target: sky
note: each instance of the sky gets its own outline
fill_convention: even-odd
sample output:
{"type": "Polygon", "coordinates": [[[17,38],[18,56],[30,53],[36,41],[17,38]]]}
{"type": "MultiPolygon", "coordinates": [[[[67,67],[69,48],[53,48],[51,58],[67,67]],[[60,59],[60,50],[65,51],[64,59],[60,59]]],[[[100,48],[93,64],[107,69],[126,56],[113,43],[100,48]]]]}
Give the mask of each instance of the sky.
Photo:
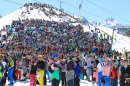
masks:
{"type": "MultiPolygon", "coordinates": [[[[81,16],[84,16],[86,19],[91,20],[102,23],[103,21],[104,23],[105,19],[109,18],[113,18],[119,22],[120,23],[124,25],[130,25],[130,13],[129,9],[130,7],[129,3],[130,5],[130,0],[87,0],[83,0],[82,9],[88,12],[85,12],[81,11],[81,16]],[[90,3],[91,2],[109,11],[117,15],[119,16],[116,16],[96,6],[90,3]],[[91,14],[88,13],[92,13],[92,14],[91,14]],[[96,15],[97,16],[93,16],[95,15],[96,15]],[[87,1],[91,1],[89,2],[87,1]],[[91,15],[93,14],[94,14],[94,15],[91,15]],[[97,17],[98,16],[100,17],[97,17]],[[122,18],[119,18],[120,17],[122,18]]],[[[17,10],[21,7],[26,3],[30,3],[37,2],[49,4],[55,7],[60,8],[60,1],[56,0],[27,0],[1,0],[0,3],[0,15],[5,16],[17,10]],[[8,1],[10,1],[15,2],[19,4],[12,3],[8,1]],[[20,4],[21,4],[22,5],[18,5],[20,4]]],[[[61,5],[65,12],[70,13],[70,14],[79,16],[79,9],[74,8],[66,4],[65,3],[67,3],[74,6],[78,8],[79,6],[80,3],[81,5],[82,0],[60,0],[64,2],[66,2],[61,4],[61,5]]]]}

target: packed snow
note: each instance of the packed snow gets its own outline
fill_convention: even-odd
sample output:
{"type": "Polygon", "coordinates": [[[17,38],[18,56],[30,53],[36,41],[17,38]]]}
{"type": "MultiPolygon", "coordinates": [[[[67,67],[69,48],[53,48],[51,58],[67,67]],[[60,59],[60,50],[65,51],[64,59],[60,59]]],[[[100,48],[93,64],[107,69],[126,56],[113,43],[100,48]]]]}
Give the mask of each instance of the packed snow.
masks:
{"type": "MultiPolygon", "coordinates": [[[[30,84],[30,80],[25,80],[27,81],[16,81],[14,85],[15,86],[29,86],[30,84]]],[[[92,82],[88,82],[87,80],[81,80],[80,82],[80,86],[87,86],[85,85],[89,86],[92,86],[92,82]]],[[[47,80],[47,85],[43,85],[46,86],[51,86],[51,83],[48,81],[47,80]]],[[[9,83],[8,80],[5,86],[8,86],[9,83]]],[[[94,86],[97,86],[95,83],[94,86]]],[[[60,85],[58,86],[61,86],[61,82],[60,85]]],[[[37,86],[39,86],[38,84],[37,86]]]]}

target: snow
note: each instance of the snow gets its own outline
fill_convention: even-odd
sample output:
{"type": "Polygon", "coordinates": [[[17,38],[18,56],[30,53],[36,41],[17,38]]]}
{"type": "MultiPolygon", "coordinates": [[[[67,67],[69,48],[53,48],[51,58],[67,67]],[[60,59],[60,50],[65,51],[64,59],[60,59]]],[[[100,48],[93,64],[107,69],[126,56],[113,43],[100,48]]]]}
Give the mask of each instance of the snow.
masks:
{"type": "Polygon", "coordinates": [[[18,10],[8,15],[7,16],[0,19],[0,29],[2,29],[2,27],[6,25],[11,23],[13,19],[14,20],[17,20],[20,15],[18,14],[21,13],[21,10],[18,10]]]}
{"type": "MultiPolygon", "coordinates": [[[[15,86],[29,86],[30,82],[30,80],[25,80],[27,81],[16,81],[14,85],[15,86]]],[[[92,83],[87,81],[88,80],[81,80],[80,85],[81,86],[87,86],[85,85],[89,86],[92,86],[92,83]]],[[[51,83],[49,82],[46,83],[48,84],[43,86],[51,86],[51,83]]],[[[8,81],[5,86],[6,86],[10,83],[8,81]]],[[[61,82],[60,85],[58,86],[61,86],[61,82]]],[[[94,85],[96,86],[96,84],[94,85]]],[[[37,86],[39,86],[38,84],[37,86]]]]}
{"type": "MultiPolygon", "coordinates": [[[[47,16],[43,13],[45,12],[39,11],[39,12],[38,14],[38,9],[34,9],[29,11],[30,13],[31,14],[25,13],[25,15],[23,16],[20,14],[23,12],[27,12],[25,7],[23,7],[18,10],[6,16],[1,18],[0,21],[0,29],[4,28],[2,27],[9,24],[12,24],[10,23],[14,20],[18,20],[19,18],[22,19],[26,19],[26,18],[30,19],[34,18],[32,19],[37,19],[52,20],[59,21],[61,19],[62,22],[63,21],[68,21],[66,20],[71,19],[73,21],[75,21],[75,19],[71,18],[68,16],[63,16],[62,18],[58,17],[60,16],[51,16],[51,19],[47,16]]],[[[54,11],[58,14],[60,14],[62,12],[55,10],[54,11]]],[[[45,8],[45,10],[49,11],[49,8],[45,8]]]]}
{"type": "MultiPolygon", "coordinates": [[[[113,38],[117,40],[114,40],[113,44],[112,48],[113,46],[113,49],[117,49],[116,50],[123,53],[125,48],[126,51],[130,51],[130,37],[128,37],[118,34],[116,30],[114,32],[114,37],[113,38]]],[[[112,36],[113,29],[108,28],[99,26],[97,28],[111,36],[112,36]]]]}
{"type": "Polygon", "coordinates": [[[120,22],[117,22],[116,20],[112,18],[108,18],[107,20],[106,18],[106,21],[99,25],[102,26],[114,29],[116,27],[118,27],[122,25],[118,23],[120,22]]]}

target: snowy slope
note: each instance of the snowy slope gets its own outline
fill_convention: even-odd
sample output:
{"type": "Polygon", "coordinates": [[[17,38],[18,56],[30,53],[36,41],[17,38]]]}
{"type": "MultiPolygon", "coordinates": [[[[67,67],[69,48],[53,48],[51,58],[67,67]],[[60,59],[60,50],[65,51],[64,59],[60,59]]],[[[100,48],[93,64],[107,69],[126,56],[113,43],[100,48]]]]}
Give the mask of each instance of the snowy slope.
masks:
{"type": "Polygon", "coordinates": [[[1,18],[0,21],[0,29],[2,29],[2,27],[6,25],[11,23],[13,19],[14,20],[18,20],[19,16],[20,16],[21,10],[20,9],[6,16],[1,18]]]}
{"type": "MultiPolygon", "coordinates": [[[[115,40],[114,40],[113,45],[113,49],[115,49],[119,51],[120,52],[124,52],[124,49],[128,51],[130,51],[130,38],[119,34],[118,35],[117,31],[114,31],[114,39],[117,39],[115,40]]],[[[109,28],[98,26],[97,28],[111,36],[112,36],[112,34],[113,30],[109,28]]]]}
{"type": "MultiPolygon", "coordinates": [[[[68,19],[71,19],[72,21],[76,21],[76,20],[68,16],[64,16],[60,17],[55,15],[56,16],[51,16],[51,19],[49,18],[50,16],[46,16],[44,12],[37,10],[39,9],[35,9],[28,11],[31,13],[29,14],[28,14],[26,9],[27,8],[23,7],[22,8],[4,17],[0,19],[0,29],[2,29],[2,27],[8,24],[11,24],[12,20],[18,20],[19,18],[22,19],[27,19],[25,18],[32,19],[30,18],[37,19],[52,20],[59,21],[59,20],[64,21],[68,21],[68,19]],[[23,15],[21,15],[22,12],[27,12],[23,15]]],[[[58,11],[55,10],[56,13],[59,14],[62,12],[58,11]]],[[[47,11],[49,11],[49,9],[47,8],[44,9],[47,11]]]]}

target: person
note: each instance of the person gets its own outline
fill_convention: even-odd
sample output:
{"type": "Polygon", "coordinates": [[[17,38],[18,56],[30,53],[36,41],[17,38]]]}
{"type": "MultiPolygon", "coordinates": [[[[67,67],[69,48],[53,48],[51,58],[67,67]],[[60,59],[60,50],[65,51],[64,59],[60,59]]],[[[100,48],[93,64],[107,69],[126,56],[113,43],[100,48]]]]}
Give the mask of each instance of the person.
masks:
{"type": "Polygon", "coordinates": [[[53,69],[52,78],[52,86],[59,86],[60,79],[60,75],[59,72],[60,74],[59,68],[61,67],[57,66],[59,65],[55,63],[51,65],[52,71],[53,69]]]}
{"type": "Polygon", "coordinates": [[[2,64],[3,68],[2,67],[3,75],[1,82],[3,83],[1,83],[2,85],[3,86],[6,84],[7,76],[8,76],[7,71],[7,65],[5,61],[4,60],[3,58],[2,64]]]}
{"type": "Polygon", "coordinates": [[[36,73],[37,69],[36,62],[34,60],[31,66],[29,75],[30,79],[30,86],[36,86],[36,73]]]}
{"type": "Polygon", "coordinates": [[[25,81],[26,79],[27,72],[27,68],[26,65],[27,67],[27,63],[25,59],[26,58],[22,58],[21,69],[22,74],[20,82],[21,81],[25,81]]]}
{"type": "Polygon", "coordinates": [[[80,69],[79,62],[77,61],[73,63],[75,64],[74,71],[75,71],[74,78],[74,85],[76,86],[80,86],[80,78],[79,80],[80,73],[80,69]]]}
{"type": "Polygon", "coordinates": [[[14,81],[16,81],[17,80],[16,75],[16,60],[17,59],[13,58],[14,63],[14,67],[13,76],[14,81]]]}
{"type": "MultiPolygon", "coordinates": [[[[98,71],[96,67],[93,73],[94,83],[96,83],[98,86],[98,71]]],[[[94,85],[94,84],[93,83],[93,85],[94,85]]]]}
{"type": "Polygon", "coordinates": [[[20,80],[21,78],[21,74],[22,76],[20,68],[20,63],[19,58],[16,63],[16,76],[17,80],[20,80]]]}
{"type": "MultiPolygon", "coordinates": [[[[110,82],[110,79],[111,67],[109,64],[109,61],[106,59],[105,58],[104,65],[102,71],[102,77],[103,75],[102,79],[103,78],[105,82],[103,85],[104,86],[112,86],[110,82]]],[[[102,83],[102,82],[101,81],[101,83],[102,83]]]]}
{"type": "Polygon", "coordinates": [[[9,86],[13,86],[14,85],[13,78],[14,66],[14,62],[11,56],[10,55],[9,60],[8,73],[9,80],[10,82],[9,86]]]}
{"type": "Polygon", "coordinates": [[[87,75],[87,59],[84,63],[85,74],[84,73],[83,79],[85,75],[86,76],[86,81],[88,76],[87,75]]]}
{"type": "Polygon", "coordinates": [[[44,69],[43,71],[42,66],[39,66],[37,72],[37,79],[39,83],[39,86],[43,86],[44,84],[43,80],[44,76],[44,69]]]}
{"type": "Polygon", "coordinates": [[[48,67],[49,75],[50,76],[49,79],[50,83],[52,80],[52,75],[53,71],[51,67],[51,65],[55,62],[53,60],[55,59],[51,58],[48,63],[48,67]]]}
{"type": "Polygon", "coordinates": [[[102,73],[102,69],[104,65],[104,63],[102,62],[104,62],[102,58],[101,57],[99,62],[101,63],[98,63],[97,67],[98,73],[98,86],[101,86],[100,79],[101,81],[102,73]]]}
{"type": "Polygon", "coordinates": [[[88,77],[88,81],[91,82],[92,78],[91,79],[92,75],[92,57],[91,55],[87,62],[87,71],[88,75],[87,73],[88,77]]]}
{"type": "Polygon", "coordinates": [[[0,58],[0,86],[2,86],[2,80],[4,69],[2,62],[2,58],[0,58]]]}
{"type": "Polygon", "coordinates": [[[112,86],[119,86],[117,85],[118,75],[118,68],[116,63],[115,65],[115,61],[116,60],[112,61],[112,67],[113,65],[112,70],[110,76],[111,74],[111,82],[112,86]]]}
{"type": "Polygon", "coordinates": [[[40,85],[41,86],[45,85],[44,84],[44,74],[45,70],[44,72],[45,67],[45,63],[42,59],[43,56],[42,55],[38,55],[38,60],[37,64],[38,72],[37,73],[41,76],[37,78],[38,81],[40,85]]]}
{"type": "Polygon", "coordinates": [[[62,67],[61,71],[61,75],[62,85],[63,86],[65,85],[66,86],[66,76],[65,78],[66,73],[66,69],[67,65],[65,62],[65,60],[63,60],[61,64],[61,69],[62,67]]]}
{"type": "Polygon", "coordinates": [[[6,71],[7,65],[7,64],[4,59],[3,59],[2,63],[4,68],[4,73],[8,71],[6,71]]]}
{"type": "Polygon", "coordinates": [[[68,86],[74,86],[74,82],[73,84],[74,78],[74,62],[73,62],[71,57],[70,56],[69,61],[67,65],[66,74],[66,81],[68,86]]]}
{"type": "Polygon", "coordinates": [[[44,77],[44,85],[46,85],[47,79],[46,80],[46,76],[48,69],[48,63],[46,58],[43,58],[44,64],[45,62],[45,65],[44,72],[45,70],[44,74],[45,72],[44,77]]]}
{"type": "Polygon", "coordinates": [[[119,72],[120,78],[119,77],[120,82],[120,86],[130,86],[130,66],[128,66],[128,61],[126,60],[124,60],[124,67],[122,64],[122,67],[121,67],[119,72]]]}

